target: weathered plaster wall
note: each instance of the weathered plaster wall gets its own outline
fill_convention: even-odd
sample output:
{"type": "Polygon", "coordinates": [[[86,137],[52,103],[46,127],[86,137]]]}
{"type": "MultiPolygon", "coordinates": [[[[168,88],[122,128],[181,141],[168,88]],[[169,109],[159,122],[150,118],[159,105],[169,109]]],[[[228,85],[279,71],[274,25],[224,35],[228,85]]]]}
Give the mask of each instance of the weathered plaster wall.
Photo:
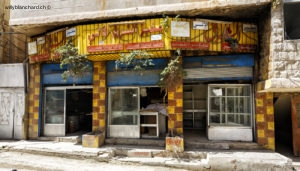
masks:
{"type": "Polygon", "coordinates": [[[24,61],[26,54],[25,56],[26,42],[26,36],[22,34],[11,34],[8,32],[14,32],[14,31],[9,25],[10,14],[10,10],[4,8],[10,4],[10,0],[1,0],[0,3],[0,63],[20,63],[24,61]]]}
{"type": "Polygon", "coordinates": [[[58,0],[54,1],[50,0],[32,0],[28,1],[18,0],[11,0],[11,6],[5,8],[10,8],[11,15],[10,20],[10,24],[19,30],[27,33],[29,36],[43,33],[49,30],[57,28],[59,26],[71,25],[81,22],[91,22],[107,20],[114,20],[122,18],[158,16],[164,14],[169,15],[194,16],[205,16],[226,17],[230,16],[233,18],[251,18],[264,9],[266,4],[270,4],[271,0],[197,0],[199,1],[191,0],[121,0],[121,4],[119,0],[87,0],[83,1],[79,0],[58,0]],[[30,8],[34,8],[38,6],[42,9],[27,9],[30,8]]]}
{"type": "Polygon", "coordinates": [[[260,48],[259,57],[259,79],[260,81],[268,79],[270,74],[269,71],[269,61],[271,60],[270,57],[270,47],[271,27],[271,17],[270,8],[268,11],[264,11],[264,13],[260,15],[259,20],[259,37],[260,39],[259,44],[260,48]]]}

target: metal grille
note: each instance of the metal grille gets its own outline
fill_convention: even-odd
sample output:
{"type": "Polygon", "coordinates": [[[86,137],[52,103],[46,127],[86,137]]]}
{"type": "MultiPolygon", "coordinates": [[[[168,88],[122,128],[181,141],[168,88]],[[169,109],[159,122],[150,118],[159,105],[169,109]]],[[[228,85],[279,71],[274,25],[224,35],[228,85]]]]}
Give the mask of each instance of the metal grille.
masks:
{"type": "Polygon", "coordinates": [[[186,75],[184,78],[185,79],[199,79],[218,78],[236,78],[247,77],[251,77],[253,76],[252,67],[224,67],[222,68],[201,68],[185,69],[186,75]]]}

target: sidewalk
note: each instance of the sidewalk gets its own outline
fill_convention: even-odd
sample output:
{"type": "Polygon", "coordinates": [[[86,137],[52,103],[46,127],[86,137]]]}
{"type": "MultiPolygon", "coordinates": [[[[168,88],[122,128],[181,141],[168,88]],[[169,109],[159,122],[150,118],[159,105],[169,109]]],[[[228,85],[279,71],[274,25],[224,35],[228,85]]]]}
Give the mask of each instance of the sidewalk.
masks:
{"type": "Polygon", "coordinates": [[[117,160],[120,162],[133,162],[148,165],[162,166],[194,170],[238,170],[249,170],[272,171],[288,171],[293,170],[292,160],[275,152],[265,150],[255,151],[244,151],[222,150],[187,151],[176,154],[166,151],[160,147],[138,146],[105,145],[99,148],[88,148],[84,147],[80,144],[76,144],[69,142],[43,141],[10,141],[0,140],[0,151],[15,151],[22,152],[45,155],[57,156],[69,158],[79,158],[92,159],[103,162],[111,162],[117,160]]]}

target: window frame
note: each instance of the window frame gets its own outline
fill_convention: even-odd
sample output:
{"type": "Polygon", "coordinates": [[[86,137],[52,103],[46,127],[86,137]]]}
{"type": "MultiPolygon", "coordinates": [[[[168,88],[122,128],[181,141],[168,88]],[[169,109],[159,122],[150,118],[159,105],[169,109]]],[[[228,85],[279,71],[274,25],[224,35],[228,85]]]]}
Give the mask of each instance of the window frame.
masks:
{"type": "Polygon", "coordinates": [[[209,84],[208,87],[208,98],[207,102],[208,114],[207,122],[208,126],[215,126],[234,127],[248,127],[246,128],[252,127],[253,123],[253,97],[252,88],[251,84],[209,84]],[[229,98],[238,98],[236,99],[243,98],[247,98],[249,102],[243,105],[247,105],[248,110],[245,112],[246,111],[240,112],[230,112],[228,107],[228,103],[227,102],[229,98]],[[242,96],[228,96],[226,91],[231,88],[235,89],[236,88],[242,88],[244,87],[248,87],[248,95],[242,96]],[[249,116],[248,120],[249,124],[245,125],[240,123],[232,124],[236,122],[231,122],[231,124],[228,123],[228,116],[230,116],[231,115],[238,115],[239,118],[242,114],[244,118],[245,117],[249,116]],[[218,111],[212,111],[212,99],[217,97],[220,98],[224,98],[224,104],[222,105],[223,102],[220,99],[220,110],[218,111]],[[218,95],[212,96],[214,95],[211,95],[212,90],[217,88],[222,89],[222,95],[216,96],[218,95]],[[216,118],[219,114],[219,123],[211,122],[212,116],[216,116],[216,118]],[[223,89],[225,89],[226,90],[224,94],[223,93],[223,89]],[[224,121],[221,120],[224,119],[224,121]]]}

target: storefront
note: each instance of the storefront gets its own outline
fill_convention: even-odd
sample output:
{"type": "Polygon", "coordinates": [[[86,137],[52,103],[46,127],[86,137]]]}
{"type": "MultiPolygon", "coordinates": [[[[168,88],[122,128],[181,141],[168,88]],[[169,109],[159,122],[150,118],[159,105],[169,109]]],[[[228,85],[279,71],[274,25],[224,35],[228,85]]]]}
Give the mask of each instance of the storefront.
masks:
{"type": "Polygon", "coordinates": [[[128,68],[123,68],[119,66],[118,70],[115,69],[115,61],[111,61],[107,62],[107,75],[108,97],[108,125],[107,133],[108,137],[138,138],[151,138],[155,137],[158,138],[161,136],[165,137],[166,133],[167,103],[167,95],[158,85],[159,79],[159,75],[162,70],[167,64],[167,59],[153,59],[154,66],[143,71],[133,71],[128,68]]]}
{"type": "Polygon", "coordinates": [[[84,78],[75,80],[72,78],[66,81],[62,80],[61,75],[63,71],[59,66],[59,64],[43,64],[42,67],[42,83],[41,85],[43,94],[41,94],[42,102],[41,104],[43,105],[41,113],[40,122],[41,136],[63,136],[73,134],[77,132],[88,132],[92,131],[92,75],[91,73],[84,78]]]}
{"type": "Polygon", "coordinates": [[[35,80],[31,86],[33,98],[29,101],[33,108],[30,112],[30,130],[32,136],[62,136],[72,132],[72,123],[79,123],[79,128],[83,127],[89,131],[99,129],[105,130],[107,137],[133,138],[156,137],[164,137],[167,132],[171,131],[178,135],[183,134],[183,128],[208,130],[208,138],[214,140],[219,137],[223,140],[234,140],[251,141],[253,136],[253,89],[252,85],[254,62],[254,55],[258,42],[256,25],[251,23],[231,22],[181,18],[168,18],[167,26],[160,24],[166,20],[160,17],[151,19],[80,25],[71,28],[58,30],[45,35],[33,38],[29,44],[31,69],[31,80],[35,80]],[[59,61],[59,57],[54,51],[70,39],[78,49],[79,54],[86,55],[92,63],[93,73],[80,80],[62,82],[59,64],[51,64],[59,61]],[[158,84],[160,73],[178,49],[182,52],[183,70],[187,73],[179,87],[162,92],[158,84]],[[128,68],[116,67],[115,60],[119,59],[122,53],[128,54],[135,50],[146,51],[150,54],[155,64],[152,68],[145,68],[141,73],[128,68]],[[232,132],[238,130],[237,136],[248,135],[241,138],[227,137],[228,134],[218,130],[232,132]],[[80,106],[75,99],[79,99],[79,103],[89,107],[82,109],[74,109],[80,106]],[[48,110],[47,108],[55,108],[55,110],[48,110]],[[237,107],[243,106],[243,110],[237,107]],[[219,102],[219,107],[215,106],[219,102]]]}
{"type": "Polygon", "coordinates": [[[183,122],[185,131],[189,131],[191,129],[198,129],[200,131],[206,132],[209,140],[221,140],[244,141],[253,141],[253,91],[252,82],[253,78],[254,56],[249,54],[247,55],[242,55],[205,56],[199,57],[190,57],[184,58],[183,64],[186,75],[184,78],[183,99],[183,122]]]}

